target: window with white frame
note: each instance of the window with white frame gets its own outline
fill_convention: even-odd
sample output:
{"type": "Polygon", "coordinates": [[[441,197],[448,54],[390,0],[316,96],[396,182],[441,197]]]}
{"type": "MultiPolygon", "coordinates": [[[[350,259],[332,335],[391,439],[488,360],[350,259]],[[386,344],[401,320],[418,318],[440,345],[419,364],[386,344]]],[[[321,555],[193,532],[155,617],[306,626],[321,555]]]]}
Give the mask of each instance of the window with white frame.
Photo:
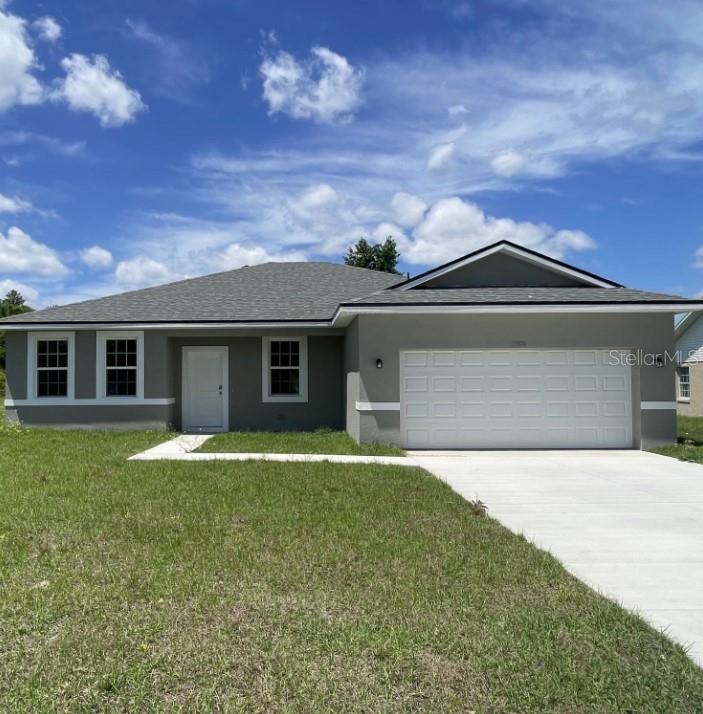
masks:
{"type": "Polygon", "coordinates": [[[39,399],[66,399],[73,398],[74,373],[74,333],[30,333],[28,347],[28,397],[39,399]]]}
{"type": "Polygon", "coordinates": [[[678,385],[678,399],[683,401],[690,400],[690,378],[689,367],[685,366],[682,366],[677,369],[678,377],[677,381],[678,385]]]}
{"type": "Polygon", "coordinates": [[[307,373],[307,339],[303,337],[296,338],[282,337],[264,337],[262,353],[262,397],[264,402],[306,402],[308,398],[307,389],[308,378],[307,373]]]}
{"type": "Polygon", "coordinates": [[[143,333],[105,332],[98,332],[97,337],[97,371],[96,378],[98,398],[143,398],[143,333]]]}

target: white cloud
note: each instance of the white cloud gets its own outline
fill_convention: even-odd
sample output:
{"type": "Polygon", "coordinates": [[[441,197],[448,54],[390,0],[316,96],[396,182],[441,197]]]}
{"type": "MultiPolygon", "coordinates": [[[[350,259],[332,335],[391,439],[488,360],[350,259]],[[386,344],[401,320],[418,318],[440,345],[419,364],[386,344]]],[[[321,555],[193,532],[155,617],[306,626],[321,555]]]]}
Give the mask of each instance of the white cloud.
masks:
{"type": "Polygon", "coordinates": [[[0,280],[0,299],[4,298],[6,294],[12,290],[16,290],[25,298],[26,304],[32,307],[36,307],[39,302],[39,292],[34,288],[24,283],[10,279],[0,280]]]}
{"type": "Polygon", "coordinates": [[[268,106],[269,114],[284,113],[298,119],[310,119],[320,122],[349,121],[362,101],[361,93],[364,77],[364,71],[353,67],[346,58],[324,47],[311,48],[311,59],[301,62],[287,52],[278,50],[275,55],[264,57],[259,69],[263,82],[263,97],[268,106]]]}
{"type": "Polygon", "coordinates": [[[496,175],[505,178],[510,178],[522,172],[526,166],[526,158],[521,154],[514,151],[503,151],[496,156],[491,162],[491,166],[496,175]]]}
{"type": "Polygon", "coordinates": [[[699,247],[695,252],[694,255],[694,267],[699,268],[703,268],[703,247],[699,247]]]}
{"type": "Polygon", "coordinates": [[[119,262],[116,268],[115,275],[116,280],[120,283],[132,287],[140,287],[164,283],[174,279],[173,275],[166,265],[149,257],[143,256],[138,256],[131,259],[119,262]]]}
{"type": "Polygon", "coordinates": [[[427,169],[431,171],[438,172],[445,171],[453,166],[456,147],[455,142],[449,142],[434,147],[430,153],[427,164],[427,169]]]}
{"type": "Polygon", "coordinates": [[[51,96],[56,100],[65,101],[73,111],[85,111],[93,113],[104,127],[117,127],[134,120],[137,114],[146,108],[138,91],[130,88],[126,85],[119,71],[112,69],[105,55],[94,55],[92,59],[84,55],[74,53],[60,62],[66,74],[66,78],[58,82],[51,96]]]}
{"type": "Polygon", "coordinates": [[[469,112],[465,105],[461,104],[457,104],[449,107],[448,109],[448,113],[450,117],[460,116],[464,114],[468,114],[469,112]]]}
{"type": "Polygon", "coordinates": [[[269,262],[280,262],[305,261],[306,257],[303,252],[296,251],[282,254],[270,253],[261,246],[248,246],[237,243],[232,243],[217,254],[219,270],[230,270],[242,267],[246,265],[257,265],[269,262]]]}
{"type": "Polygon", "coordinates": [[[32,23],[32,27],[38,32],[40,38],[45,41],[52,43],[57,41],[62,36],[62,29],[59,23],[51,16],[45,16],[36,20],[32,23]]]}
{"type": "Polygon", "coordinates": [[[68,270],[63,264],[54,250],[43,244],[36,242],[27,234],[18,227],[10,227],[7,231],[6,237],[0,232],[0,273],[25,273],[55,279],[63,277],[68,274],[68,270]]]}
{"type": "Polygon", "coordinates": [[[144,20],[126,19],[126,25],[131,36],[151,50],[151,55],[154,60],[146,68],[158,92],[172,99],[183,101],[187,99],[190,88],[197,84],[208,82],[210,78],[210,70],[207,62],[201,58],[186,44],[152,29],[144,20]]]}
{"type": "Polygon", "coordinates": [[[566,230],[555,231],[550,225],[515,221],[509,218],[497,218],[486,215],[479,206],[456,197],[439,200],[431,206],[424,219],[415,229],[408,240],[400,244],[404,260],[416,264],[433,264],[442,263],[499,240],[508,240],[560,258],[570,250],[580,251],[595,248],[595,241],[582,231],[566,230]]]}
{"type": "Polygon", "coordinates": [[[417,196],[402,192],[398,192],[393,197],[390,204],[393,219],[402,226],[408,227],[412,227],[418,224],[422,219],[427,208],[427,204],[422,199],[417,196]]]}
{"type": "Polygon", "coordinates": [[[24,147],[29,145],[36,144],[56,154],[64,156],[73,156],[82,152],[85,148],[85,141],[67,142],[52,136],[25,131],[12,131],[0,133],[0,146],[24,147]]]}
{"type": "Polygon", "coordinates": [[[11,197],[0,194],[0,213],[16,213],[30,211],[32,207],[31,203],[18,197],[11,197]]]}
{"type": "Polygon", "coordinates": [[[81,251],[80,256],[84,264],[93,269],[98,270],[103,270],[108,268],[112,265],[113,261],[112,253],[108,250],[99,246],[93,246],[81,251]]]}
{"type": "Polygon", "coordinates": [[[27,105],[38,104],[44,99],[44,92],[39,82],[32,74],[37,67],[37,61],[26,32],[26,22],[21,18],[2,11],[4,6],[0,5],[0,112],[17,105],[27,105]]]}
{"type": "Polygon", "coordinates": [[[288,201],[288,205],[292,212],[300,218],[307,220],[314,217],[322,211],[335,204],[339,199],[337,192],[328,184],[317,184],[308,187],[299,195],[288,201]]]}

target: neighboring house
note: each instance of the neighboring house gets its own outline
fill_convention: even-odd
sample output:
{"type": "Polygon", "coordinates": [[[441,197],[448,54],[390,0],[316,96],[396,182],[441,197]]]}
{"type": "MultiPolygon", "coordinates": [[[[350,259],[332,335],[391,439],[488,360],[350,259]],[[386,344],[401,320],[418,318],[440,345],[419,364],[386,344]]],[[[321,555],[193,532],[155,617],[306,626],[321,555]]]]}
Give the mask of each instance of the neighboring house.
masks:
{"type": "Polygon", "coordinates": [[[0,323],[7,332],[7,417],[26,424],[80,427],[172,427],[189,431],[344,428],[357,440],[393,442],[411,448],[549,448],[646,447],[676,440],[675,366],[662,357],[674,347],[674,314],[703,308],[693,300],[631,289],[504,240],[407,280],[398,276],[330,263],[270,263],[7,318],[0,323]]]}
{"type": "Polygon", "coordinates": [[[677,324],[675,330],[675,344],[677,360],[677,371],[676,384],[678,408],[678,413],[683,416],[703,416],[703,322],[700,318],[702,313],[698,312],[692,312],[686,314],[677,324]]]}

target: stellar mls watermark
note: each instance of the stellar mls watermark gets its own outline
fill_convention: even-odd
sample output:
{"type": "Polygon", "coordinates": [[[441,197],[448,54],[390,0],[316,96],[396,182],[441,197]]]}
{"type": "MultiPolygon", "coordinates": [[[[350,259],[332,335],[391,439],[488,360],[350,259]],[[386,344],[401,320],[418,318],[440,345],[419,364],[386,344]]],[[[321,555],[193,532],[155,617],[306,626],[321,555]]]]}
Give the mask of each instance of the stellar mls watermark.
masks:
{"type": "Polygon", "coordinates": [[[650,352],[640,349],[632,350],[620,349],[608,350],[608,355],[606,359],[608,365],[613,366],[626,366],[631,367],[636,366],[662,368],[670,364],[677,365],[681,365],[688,361],[695,353],[695,351],[684,351],[680,350],[674,351],[666,351],[658,353],[650,352]]]}

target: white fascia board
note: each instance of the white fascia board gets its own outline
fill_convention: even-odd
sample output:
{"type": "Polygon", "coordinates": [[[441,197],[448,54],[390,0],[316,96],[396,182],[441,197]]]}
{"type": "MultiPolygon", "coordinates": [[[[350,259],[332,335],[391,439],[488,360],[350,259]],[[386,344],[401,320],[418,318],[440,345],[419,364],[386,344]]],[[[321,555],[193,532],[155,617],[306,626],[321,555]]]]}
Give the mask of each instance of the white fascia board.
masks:
{"type": "Polygon", "coordinates": [[[410,281],[397,289],[403,291],[422,285],[428,281],[456,270],[496,253],[502,252],[543,267],[557,274],[561,274],[581,280],[595,286],[607,288],[615,287],[612,282],[603,280],[573,268],[556,264],[547,258],[542,258],[513,246],[497,245],[452,264],[443,267],[410,281]]]}
{"type": "MultiPolygon", "coordinates": [[[[583,304],[529,305],[439,305],[435,306],[419,305],[385,306],[361,305],[357,307],[343,307],[338,309],[333,324],[344,324],[356,315],[373,314],[424,315],[472,314],[539,314],[592,313],[629,314],[668,313],[673,314],[681,312],[681,305],[673,304],[629,304],[587,305],[583,304]]],[[[703,309],[703,303],[687,306],[695,310],[703,309]]]]}
{"type": "Polygon", "coordinates": [[[675,338],[678,339],[683,334],[695,323],[696,319],[700,314],[696,312],[687,312],[679,322],[675,326],[675,338]]]}
{"type": "Polygon", "coordinates": [[[220,323],[150,323],[146,322],[142,323],[28,323],[24,324],[10,323],[4,324],[0,322],[0,331],[52,331],[63,330],[88,331],[99,330],[122,331],[149,330],[179,330],[192,329],[199,330],[282,329],[303,329],[330,328],[332,320],[321,322],[274,322],[220,323]]]}

